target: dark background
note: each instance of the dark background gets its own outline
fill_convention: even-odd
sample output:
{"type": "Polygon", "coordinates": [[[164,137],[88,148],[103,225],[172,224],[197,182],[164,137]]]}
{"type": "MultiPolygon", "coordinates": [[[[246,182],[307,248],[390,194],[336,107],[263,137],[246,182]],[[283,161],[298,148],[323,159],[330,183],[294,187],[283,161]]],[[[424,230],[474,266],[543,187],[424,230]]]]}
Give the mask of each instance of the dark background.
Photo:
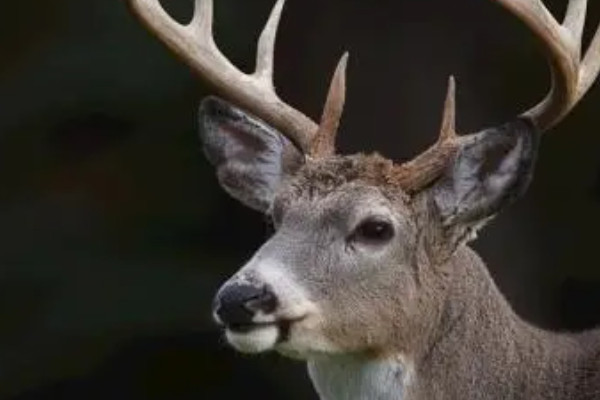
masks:
{"type": "MultiPolygon", "coordinates": [[[[201,154],[196,135],[197,101],[210,92],[131,16],[123,0],[0,1],[0,399],[233,399],[243,395],[277,399],[315,399],[302,364],[274,356],[246,357],[229,350],[210,319],[211,297],[222,281],[242,265],[267,235],[262,217],[231,200],[217,185],[213,172],[201,154]]],[[[281,97],[313,117],[318,117],[331,73],[341,52],[350,50],[349,95],[339,146],[344,153],[376,149],[397,160],[406,160],[432,143],[437,133],[448,74],[456,75],[458,83],[458,127],[465,133],[503,122],[538,100],[548,89],[548,73],[543,59],[524,27],[493,2],[482,0],[289,0],[283,17],[276,60],[276,80],[281,97]]],[[[489,226],[475,244],[518,313],[535,324],[555,329],[578,329],[600,323],[600,263],[597,259],[600,218],[600,89],[596,86],[572,115],[544,139],[536,178],[528,195],[489,226]]],[[[252,69],[255,43],[273,0],[216,0],[216,36],[221,49],[242,69],[252,69]]],[[[181,21],[191,16],[192,0],[163,0],[166,7],[181,21]]],[[[600,20],[600,2],[591,1],[590,27],[600,20]]],[[[547,1],[552,10],[561,16],[566,0],[547,1]]]]}

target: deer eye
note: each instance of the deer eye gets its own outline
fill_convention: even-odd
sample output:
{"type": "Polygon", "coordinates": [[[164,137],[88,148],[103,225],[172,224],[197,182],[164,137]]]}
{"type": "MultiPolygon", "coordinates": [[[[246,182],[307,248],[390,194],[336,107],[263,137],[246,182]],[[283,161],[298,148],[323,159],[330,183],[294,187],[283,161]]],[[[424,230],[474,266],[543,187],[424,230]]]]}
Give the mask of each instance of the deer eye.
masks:
{"type": "Polygon", "coordinates": [[[370,218],[360,223],[349,238],[353,241],[362,242],[372,244],[382,244],[390,240],[394,235],[394,227],[390,222],[382,219],[370,218]]]}

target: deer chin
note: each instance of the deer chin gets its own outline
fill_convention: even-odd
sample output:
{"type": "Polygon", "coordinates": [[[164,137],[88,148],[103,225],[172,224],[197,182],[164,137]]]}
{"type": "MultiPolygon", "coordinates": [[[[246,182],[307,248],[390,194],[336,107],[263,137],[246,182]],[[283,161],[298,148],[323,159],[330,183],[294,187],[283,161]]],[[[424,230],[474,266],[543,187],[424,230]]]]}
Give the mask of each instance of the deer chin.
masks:
{"type": "Polygon", "coordinates": [[[255,354],[272,350],[279,340],[280,334],[280,327],[276,324],[263,324],[250,327],[242,331],[226,329],[225,333],[228,343],[237,350],[243,353],[255,354]]]}
{"type": "Polygon", "coordinates": [[[315,313],[306,315],[305,317],[287,325],[282,336],[275,347],[275,350],[282,355],[294,359],[307,360],[327,354],[337,354],[342,351],[336,344],[325,336],[322,329],[323,321],[319,314],[315,313]]]}
{"type": "Polygon", "coordinates": [[[300,318],[280,320],[268,323],[257,323],[241,327],[225,327],[225,335],[228,343],[239,352],[250,354],[256,354],[274,350],[287,357],[305,360],[321,355],[339,353],[340,349],[321,333],[319,319],[313,315],[300,318]]]}
{"type": "Polygon", "coordinates": [[[297,318],[293,319],[279,319],[253,323],[245,325],[233,326],[225,326],[225,335],[229,344],[233,346],[238,351],[251,354],[260,353],[275,349],[276,345],[280,344],[289,340],[289,334],[293,326],[303,320],[303,318],[297,318]]]}

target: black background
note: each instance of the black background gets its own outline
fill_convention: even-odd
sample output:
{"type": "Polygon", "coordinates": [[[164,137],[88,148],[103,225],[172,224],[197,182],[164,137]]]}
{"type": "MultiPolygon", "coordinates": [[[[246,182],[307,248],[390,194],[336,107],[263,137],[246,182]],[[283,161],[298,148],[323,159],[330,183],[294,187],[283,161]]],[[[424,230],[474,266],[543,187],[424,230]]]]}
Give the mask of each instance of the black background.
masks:
{"type": "MultiPolygon", "coordinates": [[[[266,237],[264,218],[238,204],[223,193],[200,151],[195,127],[198,100],[210,92],[132,17],[123,0],[0,1],[0,386],[0,399],[234,399],[241,395],[277,399],[315,398],[302,364],[275,356],[246,357],[229,350],[210,319],[211,298],[221,282],[241,266],[266,237]]],[[[281,97],[314,118],[318,117],[334,64],[345,49],[350,51],[348,100],[339,143],[342,153],[378,150],[400,162],[418,153],[436,139],[448,75],[455,74],[458,84],[458,128],[465,133],[504,122],[538,100],[547,91],[549,76],[542,55],[524,27],[494,2],[482,0],[289,0],[283,18],[276,55],[276,81],[281,97]]],[[[600,217],[600,89],[596,86],[572,115],[544,139],[535,181],[525,198],[501,215],[474,245],[489,265],[500,287],[521,316],[541,326],[556,329],[579,329],[600,322],[600,264],[597,260],[600,217]]],[[[221,48],[241,69],[252,70],[256,40],[273,0],[216,0],[216,37],[221,48]]],[[[191,16],[192,0],[163,0],[164,5],[182,22],[191,16]]],[[[591,1],[590,28],[600,20],[600,2],[591,1]]],[[[546,1],[557,16],[562,14],[566,0],[546,1]]]]}

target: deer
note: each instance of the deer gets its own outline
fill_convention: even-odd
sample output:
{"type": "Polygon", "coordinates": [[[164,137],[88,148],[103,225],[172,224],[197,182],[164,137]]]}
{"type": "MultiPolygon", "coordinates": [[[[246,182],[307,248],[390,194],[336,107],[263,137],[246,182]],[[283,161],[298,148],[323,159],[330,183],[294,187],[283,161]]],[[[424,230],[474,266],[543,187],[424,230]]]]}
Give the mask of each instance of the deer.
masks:
{"type": "Polygon", "coordinates": [[[140,21],[210,86],[219,97],[210,96],[201,101],[199,114],[200,134],[205,155],[214,167],[222,189],[246,206],[265,214],[274,224],[274,233],[239,270],[222,285],[214,298],[213,313],[229,344],[240,352],[255,354],[273,351],[305,362],[315,390],[322,400],[375,400],[510,399],[579,400],[600,398],[600,331],[554,332],[539,328],[518,316],[496,285],[482,259],[469,246],[481,228],[525,192],[532,179],[542,135],[564,119],[591,88],[600,71],[600,26],[585,51],[581,46],[587,11],[587,0],[569,0],[562,24],[540,0],[493,0],[521,21],[541,45],[552,74],[550,92],[536,105],[504,124],[461,135],[456,130],[455,80],[450,77],[442,115],[439,139],[428,149],[408,162],[397,163],[377,153],[342,155],[336,152],[335,141],[345,102],[348,52],[341,57],[331,81],[320,121],[316,122],[277,97],[273,82],[274,45],[285,0],[277,0],[258,42],[255,73],[243,74],[219,50],[213,38],[213,0],[196,0],[194,15],[187,26],[174,21],[157,0],[127,0],[140,21]]]}

